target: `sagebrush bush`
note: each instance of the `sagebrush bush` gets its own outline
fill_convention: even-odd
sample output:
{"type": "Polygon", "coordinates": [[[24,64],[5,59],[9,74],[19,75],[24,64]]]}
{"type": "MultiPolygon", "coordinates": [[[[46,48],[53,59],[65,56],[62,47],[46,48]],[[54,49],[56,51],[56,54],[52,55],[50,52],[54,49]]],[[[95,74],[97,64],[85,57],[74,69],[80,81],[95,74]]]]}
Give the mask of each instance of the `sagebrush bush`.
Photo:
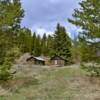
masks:
{"type": "Polygon", "coordinates": [[[87,71],[88,73],[88,75],[93,76],[100,77],[100,64],[97,63],[85,64],[82,63],[81,66],[81,68],[87,71]]]}

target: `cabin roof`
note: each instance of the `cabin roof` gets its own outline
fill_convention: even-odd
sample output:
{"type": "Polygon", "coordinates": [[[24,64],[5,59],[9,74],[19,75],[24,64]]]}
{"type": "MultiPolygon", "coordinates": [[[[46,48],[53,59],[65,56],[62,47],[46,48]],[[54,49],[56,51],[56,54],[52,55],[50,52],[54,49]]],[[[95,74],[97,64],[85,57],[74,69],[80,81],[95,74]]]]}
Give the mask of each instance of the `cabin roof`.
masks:
{"type": "Polygon", "coordinates": [[[46,60],[41,57],[36,57],[32,56],[28,58],[27,57],[27,61],[32,60],[30,59],[35,59],[39,61],[44,61],[46,60]]]}
{"type": "Polygon", "coordinates": [[[33,57],[36,59],[40,61],[44,61],[46,60],[41,57],[33,57]]]}
{"type": "Polygon", "coordinates": [[[63,57],[55,55],[56,56],[51,57],[51,60],[65,60],[63,57]]]}

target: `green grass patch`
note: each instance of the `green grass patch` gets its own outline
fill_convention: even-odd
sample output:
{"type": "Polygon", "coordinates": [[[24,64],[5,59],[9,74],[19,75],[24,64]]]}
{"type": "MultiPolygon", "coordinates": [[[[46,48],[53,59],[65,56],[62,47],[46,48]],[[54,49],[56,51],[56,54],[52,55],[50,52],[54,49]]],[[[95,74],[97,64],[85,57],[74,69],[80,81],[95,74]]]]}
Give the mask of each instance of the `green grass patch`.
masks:
{"type": "Polygon", "coordinates": [[[63,68],[59,68],[49,69],[51,68],[41,70],[41,72],[37,71],[38,73],[34,78],[30,78],[29,80],[25,82],[14,91],[10,92],[7,96],[2,96],[1,95],[0,100],[91,100],[90,98],[86,99],[85,96],[86,95],[89,93],[92,93],[91,86],[84,78],[85,76],[85,71],[81,70],[83,69],[78,68],[62,67],[63,68]]]}

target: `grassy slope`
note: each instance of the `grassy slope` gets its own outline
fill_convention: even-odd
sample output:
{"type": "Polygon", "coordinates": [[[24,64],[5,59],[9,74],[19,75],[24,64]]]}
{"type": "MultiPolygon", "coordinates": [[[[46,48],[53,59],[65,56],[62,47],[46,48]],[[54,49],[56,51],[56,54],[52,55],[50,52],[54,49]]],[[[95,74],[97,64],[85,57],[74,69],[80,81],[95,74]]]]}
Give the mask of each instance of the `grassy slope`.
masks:
{"type": "Polygon", "coordinates": [[[35,74],[33,74],[30,78],[30,74],[27,78],[25,77],[29,75],[27,74],[23,79],[23,75],[22,77],[17,77],[16,80],[21,80],[19,81],[14,83],[16,83],[15,85],[6,96],[2,96],[1,95],[0,100],[100,100],[99,96],[100,92],[100,87],[99,89],[98,85],[91,83],[85,75],[85,72],[82,70],[78,68],[66,68],[68,67],[60,68],[47,68],[43,67],[45,68],[37,68],[33,70],[31,70],[31,73],[34,73],[35,70],[35,74]],[[19,84],[20,83],[22,84],[19,84]]]}

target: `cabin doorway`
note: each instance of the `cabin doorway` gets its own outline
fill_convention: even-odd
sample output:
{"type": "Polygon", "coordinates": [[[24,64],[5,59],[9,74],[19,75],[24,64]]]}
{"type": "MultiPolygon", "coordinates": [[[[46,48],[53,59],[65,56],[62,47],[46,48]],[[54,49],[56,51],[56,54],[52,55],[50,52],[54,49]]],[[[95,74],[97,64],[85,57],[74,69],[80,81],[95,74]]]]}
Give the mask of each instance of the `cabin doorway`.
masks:
{"type": "Polygon", "coordinates": [[[55,65],[59,64],[57,62],[59,61],[55,60],[54,64],[55,62],[55,65]]]}

